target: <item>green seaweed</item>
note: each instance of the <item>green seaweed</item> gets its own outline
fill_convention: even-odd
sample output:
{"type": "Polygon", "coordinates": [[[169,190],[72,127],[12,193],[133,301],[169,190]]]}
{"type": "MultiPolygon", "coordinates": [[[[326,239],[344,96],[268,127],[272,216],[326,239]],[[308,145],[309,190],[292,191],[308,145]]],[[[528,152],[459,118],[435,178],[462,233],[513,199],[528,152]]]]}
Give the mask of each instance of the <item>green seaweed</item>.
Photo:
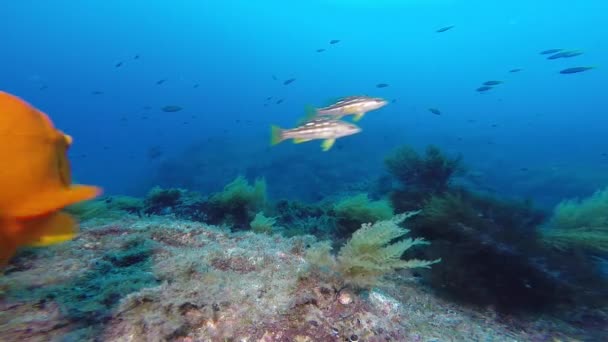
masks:
{"type": "Polygon", "coordinates": [[[455,175],[464,171],[461,156],[451,157],[446,156],[438,147],[431,145],[427,147],[424,155],[420,154],[410,146],[402,146],[386,157],[385,164],[390,174],[405,186],[430,193],[439,193],[447,190],[451,179],[455,175]]]}
{"type": "Polygon", "coordinates": [[[354,196],[346,197],[335,204],[333,210],[337,220],[337,228],[340,233],[345,234],[350,234],[359,228],[365,223],[370,223],[390,219],[394,214],[391,204],[386,200],[371,201],[367,194],[359,194],[354,196]]]}
{"type": "Polygon", "coordinates": [[[554,208],[553,215],[548,223],[540,230],[544,242],[549,245],[561,249],[581,248],[581,249],[599,252],[608,252],[608,188],[596,192],[591,196],[582,200],[576,199],[563,201],[554,208]]]}
{"type": "Polygon", "coordinates": [[[264,179],[257,179],[251,186],[244,177],[238,176],[235,180],[225,186],[222,191],[212,195],[209,200],[209,222],[215,224],[222,223],[231,225],[238,229],[245,229],[249,228],[249,224],[256,213],[263,209],[266,204],[267,195],[266,192],[266,183],[264,179]]]}
{"type": "Polygon", "coordinates": [[[171,208],[176,206],[182,203],[182,195],[184,191],[180,189],[164,189],[157,186],[153,188],[148,192],[147,196],[144,201],[146,214],[161,214],[167,208],[171,208]]]}
{"type": "Polygon", "coordinates": [[[363,224],[360,229],[353,233],[351,238],[340,250],[335,258],[331,256],[331,244],[327,242],[321,242],[314,245],[307,251],[306,258],[313,266],[329,269],[338,275],[344,284],[350,285],[359,288],[366,288],[383,283],[383,276],[399,269],[414,268],[428,268],[433,264],[440,262],[440,259],[430,261],[417,259],[401,260],[403,253],[412,247],[419,245],[429,245],[427,241],[421,238],[409,238],[393,241],[407,234],[410,230],[397,226],[411,216],[417,215],[418,211],[397,215],[387,220],[363,224]]]}
{"type": "Polygon", "coordinates": [[[64,209],[80,221],[85,221],[93,219],[112,220],[119,219],[125,216],[126,213],[139,215],[143,207],[143,200],[134,197],[124,196],[108,196],[103,198],[76,203],[64,209]]]}
{"type": "Polygon", "coordinates": [[[258,212],[250,224],[252,231],[259,233],[270,234],[274,231],[274,226],[276,223],[276,217],[268,217],[264,216],[263,212],[258,212]]]}

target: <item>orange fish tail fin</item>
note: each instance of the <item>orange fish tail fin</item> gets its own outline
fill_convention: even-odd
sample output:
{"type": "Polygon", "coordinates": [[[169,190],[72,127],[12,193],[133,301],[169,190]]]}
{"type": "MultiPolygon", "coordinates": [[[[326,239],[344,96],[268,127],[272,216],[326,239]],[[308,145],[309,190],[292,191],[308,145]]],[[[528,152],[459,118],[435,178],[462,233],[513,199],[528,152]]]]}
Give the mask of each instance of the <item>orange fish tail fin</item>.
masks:
{"type": "Polygon", "coordinates": [[[27,236],[26,236],[23,244],[37,247],[50,245],[60,243],[71,240],[76,236],[79,229],[77,223],[73,217],[68,214],[62,212],[58,212],[41,218],[34,219],[26,223],[27,236]]]}

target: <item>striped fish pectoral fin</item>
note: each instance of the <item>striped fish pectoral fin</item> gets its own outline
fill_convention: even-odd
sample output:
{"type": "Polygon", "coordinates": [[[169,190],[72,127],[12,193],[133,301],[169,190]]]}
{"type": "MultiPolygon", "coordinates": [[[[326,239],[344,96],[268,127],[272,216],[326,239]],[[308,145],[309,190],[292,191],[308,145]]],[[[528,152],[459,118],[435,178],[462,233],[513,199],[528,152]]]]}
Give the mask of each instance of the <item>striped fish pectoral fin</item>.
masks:
{"type": "Polygon", "coordinates": [[[328,139],[324,140],[321,146],[322,146],[322,150],[325,152],[329,150],[334,144],[336,140],[337,139],[328,139]]]}
{"type": "Polygon", "coordinates": [[[357,122],[363,118],[363,116],[367,113],[363,112],[358,112],[360,113],[356,113],[353,119],[354,122],[357,122]]]}
{"type": "Polygon", "coordinates": [[[293,142],[294,144],[298,144],[310,141],[311,139],[295,138],[294,137],[293,142]]]}

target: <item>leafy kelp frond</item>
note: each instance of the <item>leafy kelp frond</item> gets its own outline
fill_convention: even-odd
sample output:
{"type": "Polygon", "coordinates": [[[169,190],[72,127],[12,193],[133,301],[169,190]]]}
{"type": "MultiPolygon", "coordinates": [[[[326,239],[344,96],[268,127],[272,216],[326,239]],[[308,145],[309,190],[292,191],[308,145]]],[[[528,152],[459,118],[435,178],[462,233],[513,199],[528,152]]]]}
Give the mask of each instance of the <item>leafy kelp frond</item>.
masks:
{"type": "Polygon", "coordinates": [[[324,267],[335,268],[336,261],[331,252],[333,248],[332,247],[331,241],[327,240],[325,241],[318,242],[309,247],[306,253],[305,258],[311,265],[318,267],[324,267]]]}
{"type": "Polygon", "coordinates": [[[390,244],[395,239],[403,236],[410,231],[397,225],[419,212],[412,212],[394,216],[392,219],[364,225],[354,233],[347,243],[340,251],[337,258],[337,270],[342,276],[346,282],[360,287],[370,286],[379,282],[380,277],[387,273],[403,268],[427,267],[441,260],[428,261],[415,259],[407,261],[401,260],[402,254],[411,247],[418,245],[425,245],[430,243],[420,238],[413,239],[409,238],[390,244]]]}

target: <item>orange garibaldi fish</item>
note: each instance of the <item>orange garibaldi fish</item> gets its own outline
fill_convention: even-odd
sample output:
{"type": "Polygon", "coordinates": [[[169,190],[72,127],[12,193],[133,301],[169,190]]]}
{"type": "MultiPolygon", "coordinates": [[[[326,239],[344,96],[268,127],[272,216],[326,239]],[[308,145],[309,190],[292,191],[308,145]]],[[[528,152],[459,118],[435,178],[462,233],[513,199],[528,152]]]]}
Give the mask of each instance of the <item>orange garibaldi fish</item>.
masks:
{"type": "Polygon", "coordinates": [[[20,246],[43,246],[70,240],[75,236],[79,227],[71,216],[61,211],[65,207],[81,201],[88,200],[100,195],[102,190],[98,186],[72,185],[70,165],[67,156],[67,151],[72,142],[72,138],[55,128],[49,117],[15,96],[0,91],[0,267],[5,266],[20,246]]]}

